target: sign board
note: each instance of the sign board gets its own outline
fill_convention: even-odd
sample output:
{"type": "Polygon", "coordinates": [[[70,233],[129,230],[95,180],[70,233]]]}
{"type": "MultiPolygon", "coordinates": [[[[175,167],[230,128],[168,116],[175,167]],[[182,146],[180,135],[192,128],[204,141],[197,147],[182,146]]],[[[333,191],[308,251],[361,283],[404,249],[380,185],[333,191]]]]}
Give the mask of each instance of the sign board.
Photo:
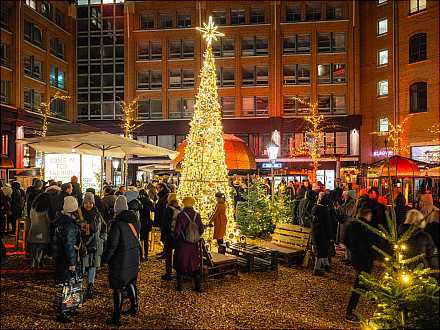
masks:
{"type": "Polygon", "coordinates": [[[50,179],[57,181],[70,182],[72,176],[80,177],[80,154],[44,154],[44,180],[46,181],[50,179]]]}
{"type": "Polygon", "coordinates": [[[411,158],[415,160],[424,162],[429,163],[439,163],[440,161],[440,146],[436,145],[432,145],[430,146],[417,146],[411,147],[411,158]]]}
{"type": "Polygon", "coordinates": [[[272,169],[270,168],[278,169],[282,168],[282,163],[273,163],[275,164],[269,163],[262,163],[262,166],[261,164],[262,169],[272,169]]]}
{"type": "Polygon", "coordinates": [[[82,188],[84,192],[88,188],[93,188],[97,191],[99,191],[101,170],[101,156],[86,155],[82,155],[82,188]]]}

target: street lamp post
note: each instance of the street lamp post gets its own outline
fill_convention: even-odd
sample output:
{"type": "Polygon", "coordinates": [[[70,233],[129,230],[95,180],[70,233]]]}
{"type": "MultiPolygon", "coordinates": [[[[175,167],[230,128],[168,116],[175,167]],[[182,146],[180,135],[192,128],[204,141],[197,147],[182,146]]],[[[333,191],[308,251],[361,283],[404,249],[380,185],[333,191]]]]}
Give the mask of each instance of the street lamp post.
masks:
{"type": "Polygon", "coordinates": [[[113,161],[112,159],[113,170],[114,168],[113,175],[113,184],[115,187],[116,181],[116,172],[119,167],[120,161],[118,159],[114,159],[113,161]]]}
{"type": "Polygon", "coordinates": [[[272,142],[267,146],[267,151],[268,157],[271,163],[271,200],[273,205],[274,199],[274,192],[275,188],[274,179],[274,168],[276,161],[278,155],[279,147],[278,145],[272,142]]]}

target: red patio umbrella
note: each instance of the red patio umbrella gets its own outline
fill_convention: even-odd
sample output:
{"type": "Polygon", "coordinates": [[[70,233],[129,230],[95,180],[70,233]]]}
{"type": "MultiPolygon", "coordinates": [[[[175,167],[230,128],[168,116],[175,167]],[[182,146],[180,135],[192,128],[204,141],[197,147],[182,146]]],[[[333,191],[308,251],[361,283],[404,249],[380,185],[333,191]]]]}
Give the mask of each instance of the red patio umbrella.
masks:
{"type": "MultiPolygon", "coordinates": [[[[399,156],[391,156],[390,159],[390,176],[395,177],[412,177],[420,175],[420,170],[417,164],[412,160],[405,157],[399,156]]],[[[380,176],[388,176],[388,165],[385,159],[379,170],[380,176]]]]}

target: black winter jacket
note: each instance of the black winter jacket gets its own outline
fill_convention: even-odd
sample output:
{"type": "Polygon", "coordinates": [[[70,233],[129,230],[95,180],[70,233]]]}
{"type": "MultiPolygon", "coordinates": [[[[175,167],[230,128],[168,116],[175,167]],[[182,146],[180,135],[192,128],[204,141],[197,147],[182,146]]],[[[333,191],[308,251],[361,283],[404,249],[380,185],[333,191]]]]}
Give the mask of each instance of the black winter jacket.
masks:
{"type": "Polygon", "coordinates": [[[375,235],[363,225],[357,221],[352,221],[348,229],[347,241],[348,247],[350,251],[353,265],[356,270],[359,271],[371,272],[373,264],[375,253],[372,247],[375,243],[375,235]]]}
{"type": "Polygon", "coordinates": [[[78,225],[75,222],[74,218],[66,214],[62,214],[55,220],[55,229],[57,254],[55,260],[55,279],[57,283],[62,283],[70,277],[69,266],[77,266],[78,260],[77,247],[79,246],[80,238],[80,233],[78,225]]]}
{"type": "Polygon", "coordinates": [[[139,269],[140,249],[139,241],[130,228],[129,224],[133,224],[136,231],[137,216],[133,211],[127,210],[128,211],[123,211],[117,215],[111,226],[107,242],[107,247],[102,257],[102,263],[109,263],[109,284],[112,289],[120,289],[136,281],[139,269]]]}
{"type": "Polygon", "coordinates": [[[332,230],[329,210],[327,206],[318,204],[313,207],[312,212],[312,222],[311,226],[312,230],[311,234],[312,238],[313,245],[315,246],[318,259],[319,258],[327,258],[329,254],[330,241],[332,236],[332,230]]]}
{"type": "Polygon", "coordinates": [[[167,206],[168,191],[165,188],[158,193],[158,200],[156,203],[154,214],[154,226],[157,227],[161,227],[165,210],[167,206]]]}

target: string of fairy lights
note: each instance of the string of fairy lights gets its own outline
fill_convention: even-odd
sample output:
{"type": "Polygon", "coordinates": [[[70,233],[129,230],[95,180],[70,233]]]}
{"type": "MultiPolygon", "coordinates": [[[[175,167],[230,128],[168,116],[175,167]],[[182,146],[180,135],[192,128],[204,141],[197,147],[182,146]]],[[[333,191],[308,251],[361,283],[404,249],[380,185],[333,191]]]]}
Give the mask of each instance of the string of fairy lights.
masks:
{"type": "Polygon", "coordinates": [[[46,136],[48,132],[48,118],[54,115],[56,115],[52,112],[51,107],[51,103],[55,100],[67,100],[71,98],[70,96],[61,94],[61,93],[57,91],[54,96],[53,95],[50,101],[51,102],[41,102],[39,106],[39,111],[42,115],[42,127],[41,131],[35,131],[36,134],[41,136],[42,137],[46,137],[46,136]]]}
{"type": "MultiPolygon", "coordinates": [[[[218,100],[216,72],[215,62],[212,50],[212,41],[225,34],[218,32],[211,17],[209,17],[208,23],[204,23],[202,27],[197,28],[205,40],[207,45],[204,55],[203,65],[199,75],[200,81],[189,132],[186,138],[187,142],[184,158],[182,162],[181,178],[178,193],[179,201],[188,195],[196,199],[195,209],[201,214],[202,222],[206,224],[214,211],[216,204],[215,193],[220,192],[225,195],[227,210],[227,236],[235,230],[233,203],[228,178],[228,171],[226,166],[222,125],[221,120],[221,107],[218,100]]],[[[204,236],[209,240],[212,234],[210,228],[204,236]]]]}

